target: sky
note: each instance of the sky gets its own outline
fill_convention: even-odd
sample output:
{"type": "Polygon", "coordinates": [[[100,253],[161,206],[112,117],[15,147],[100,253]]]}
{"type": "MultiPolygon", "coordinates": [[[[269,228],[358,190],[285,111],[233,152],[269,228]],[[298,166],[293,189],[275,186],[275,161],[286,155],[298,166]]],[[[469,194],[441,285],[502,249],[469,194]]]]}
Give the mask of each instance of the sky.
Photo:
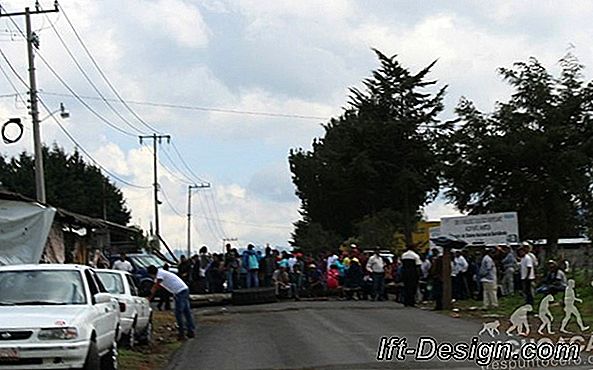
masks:
{"type": "MultiPolygon", "coordinates": [[[[54,112],[62,101],[71,115],[64,120],[54,115],[76,141],[74,145],[51,117],[42,121],[42,135],[44,143],[83,149],[99,164],[129,184],[117,180],[132,211],[132,223],[148,229],[153,220],[152,185],[152,149],[139,143],[138,134],[152,134],[151,127],[172,137],[172,143],[162,142],[158,147],[160,162],[159,167],[161,234],[173,248],[186,248],[188,183],[210,182],[212,188],[193,191],[192,245],[194,249],[204,244],[219,251],[223,238],[237,238],[236,245],[257,244],[288,245],[293,223],[299,219],[299,200],[295,195],[287,160],[290,148],[310,148],[313,138],[323,136],[322,124],[342,113],[348,99],[349,88],[359,86],[378,64],[372,48],[397,57],[404,66],[415,72],[438,59],[431,76],[448,87],[442,119],[454,118],[453,109],[462,96],[471,99],[482,111],[491,111],[497,101],[506,99],[511,92],[495,71],[534,56],[553,71],[558,69],[558,60],[571,50],[585,66],[592,66],[593,2],[587,1],[524,1],[411,1],[153,0],[99,1],[65,0],[60,3],[65,12],[33,16],[33,26],[41,41],[36,63],[38,84],[42,101],[54,112]],[[68,24],[69,19],[110,84],[102,78],[68,24]],[[190,110],[137,103],[161,103],[194,108],[190,110]],[[109,85],[128,103],[129,110],[121,103],[109,85]],[[113,101],[108,105],[99,98],[100,94],[113,101]],[[81,98],[84,104],[72,96],[70,89],[81,98]],[[52,69],[67,85],[54,76],[52,69]]],[[[0,47],[19,75],[27,79],[26,44],[9,18],[0,18],[0,47]]],[[[0,118],[20,117],[27,123],[23,139],[12,145],[0,143],[0,152],[11,155],[32,148],[32,133],[26,104],[14,97],[1,97],[0,118]]],[[[426,218],[432,220],[460,213],[440,197],[423,209],[426,218]]],[[[9,13],[34,4],[32,0],[5,0],[0,3],[9,13]]],[[[27,91],[1,58],[0,64],[20,93],[27,91]]],[[[0,96],[15,92],[5,77],[0,74],[0,96]]],[[[40,0],[43,9],[51,8],[54,1],[40,0]]],[[[13,19],[24,30],[23,17],[13,19]]],[[[42,107],[42,118],[48,116],[42,107]]]]}

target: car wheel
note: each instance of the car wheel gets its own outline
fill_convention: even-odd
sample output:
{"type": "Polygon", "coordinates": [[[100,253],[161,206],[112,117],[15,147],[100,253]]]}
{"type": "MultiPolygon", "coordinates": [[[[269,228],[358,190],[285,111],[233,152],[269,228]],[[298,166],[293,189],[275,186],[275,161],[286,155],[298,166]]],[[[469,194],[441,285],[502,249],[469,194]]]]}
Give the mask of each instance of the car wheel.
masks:
{"type": "Polygon", "coordinates": [[[110,349],[101,359],[101,370],[117,370],[118,368],[118,354],[117,343],[118,342],[114,341],[110,349]]]}
{"type": "Polygon", "coordinates": [[[97,344],[93,341],[91,341],[85,362],[83,370],[101,370],[101,366],[97,344]]]}
{"type": "Polygon", "coordinates": [[[123,335],[122,342],[123,344],[127,345],[128,348],[132,349],[135,347],[136,343],[136,336],[137,336],[136,332],[136,328],[135,323],[131,328],[128,334],[123,335]]]}
{"type": "Polygon", "coordinates": [[[153,328],[152,317],[151,317],[146,327],[142,333],[141,337],[139,339],[139,343],[143,345],[148,345],[150,344],[152,340],[153,328]]]}

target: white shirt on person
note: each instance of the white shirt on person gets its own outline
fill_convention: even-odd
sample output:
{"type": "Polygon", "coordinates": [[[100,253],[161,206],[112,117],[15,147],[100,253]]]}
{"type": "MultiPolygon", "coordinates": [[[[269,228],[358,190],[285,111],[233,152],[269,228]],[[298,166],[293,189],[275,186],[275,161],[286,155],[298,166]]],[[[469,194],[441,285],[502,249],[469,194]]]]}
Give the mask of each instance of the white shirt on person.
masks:
{"type": "Polygon", "coordinates": [[[454,258],[453,265],[452,276],[456,276],[461,273],[465,273],[468,269],[469,265],[467,261],[464,257],[464,256],[461,255],[454,258]]]}
{"type": "Polygon", "coordinates": [[[172,294],[175,295],[183,291],[188,289],[188,287],[182,279],[175,274],[165,270],[159,269],[155,280],[159,282],[162,287],[172,294]]]}
{"type": "Polygon", "coordinates": [[[400,259],[403,260],[409,259],[414,260],[416,266],[421,266],[422,262],[419,255],[415,252],[412,250],[407,250],[407,251],[403,253],[400,259]]]}
{"type": "Polygon", "coordinates": [[[122,261],[123,260],[118,260],[113,263],[113,267],[111,267],[115,270],[130,272],[130,273],[133,272],[133,267],[130,262],[126,260],[122,261]]]}
{"type": "Polygon", "coordinates": [[[369,272],[376,273],[383,273],[384,271],[384,262],[381,256],[376,255],[372,255],[367,262],[367,263],[366,267],[369,272]]]}
{"type": "Polygon", "coordinates": [[[527,280],[525,279],[534,280],[535,278],[535,264],[532,257],[528,254],[525,254],[521,259],[520,266],[520,270],[521,280],[527,280]]]}

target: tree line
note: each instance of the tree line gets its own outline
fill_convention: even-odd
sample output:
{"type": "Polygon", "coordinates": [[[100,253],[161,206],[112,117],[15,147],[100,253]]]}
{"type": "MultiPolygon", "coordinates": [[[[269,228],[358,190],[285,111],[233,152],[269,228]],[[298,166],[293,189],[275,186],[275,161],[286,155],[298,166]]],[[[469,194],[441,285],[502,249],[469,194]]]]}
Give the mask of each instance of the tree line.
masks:
{"type": "MultiPolygon", "coordinates": [[[[127,207],[121,190],[103,174],[99,168],[93,165],[86,163],[80,153],[76,150],[69,154],[62,148],[54,144],[51,148],[44,145],[42,149],[44,164],[47,203],[53,206],[84,215],[101,219],[105,218],[109,221],[123,225],[127,225],[130,219],[130,211],[127,207]]],[[[36,195],[34,169],[34,157],[29,153],[23,151],[18,156],[12,157],[0,154],[0,186],[10,191],[17,192],[34,200],[36,195]]]]}
{"type": "Polygon", "coordinates": [[[324,136],[313,140],[311,149],[291,149],[289,156],[292,179],[301,202],[302,219],[295,223],[291,244],[305,251],[316,252],[354,240],[369,247],[379,245],[389,248],[396,244],[395,235],[400,234],[409,242],[416,223],[422,218],[422,209],[440,193],[461,211],[471,214],[511,211],[518,211],[520,232],[523,239],[548,239],[549,253],[553,255],[559,238],[590,234],[593,219],[593,81],[586,81],[583,75],[584,66],[570,52],[559,61],[559,73],[553,74],[535,58],[497,70],[503,80],[511,86],[513,93],[507,101],[496,103],[493,112],[480,112],[469,98],[462,98],[454,109],[455,119],[445,121],[439,118],[444,108],[443,100],[447,87],[428,77],[435,62],[415,73],[401,65],[396,56],[388,56],[375,49],[380,66],[362,81],[363,88],[351,88],[348,103],[343,113],[324,124],[324,136]]]}

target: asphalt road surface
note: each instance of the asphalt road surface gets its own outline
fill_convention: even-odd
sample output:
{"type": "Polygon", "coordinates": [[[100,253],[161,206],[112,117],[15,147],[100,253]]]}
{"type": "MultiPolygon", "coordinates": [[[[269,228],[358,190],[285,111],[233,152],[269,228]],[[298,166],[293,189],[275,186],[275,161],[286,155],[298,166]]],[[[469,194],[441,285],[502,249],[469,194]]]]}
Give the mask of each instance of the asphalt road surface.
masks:
{"type": "Polygon", "coordinates": [[[451,318],[445,315],[418,309],[407,308],[392,302],[355,302],[329,301],[325,302],[294,302],[255,306],[220,308],[196,311],[198,326],[196,338],[187,342],[171,361],[168,370],[227,369],[368,369],[393,368],[426,369],[477,369],[476,364],[437,361],[418,362],[408,359],[404,362],[380,362],[376,360],[380,337],[385,336],[407,337],[408,346],[414,347],[419,336],[430,335],[439,341],[469,341],[481,328],[479,323],[451,318]]]}

